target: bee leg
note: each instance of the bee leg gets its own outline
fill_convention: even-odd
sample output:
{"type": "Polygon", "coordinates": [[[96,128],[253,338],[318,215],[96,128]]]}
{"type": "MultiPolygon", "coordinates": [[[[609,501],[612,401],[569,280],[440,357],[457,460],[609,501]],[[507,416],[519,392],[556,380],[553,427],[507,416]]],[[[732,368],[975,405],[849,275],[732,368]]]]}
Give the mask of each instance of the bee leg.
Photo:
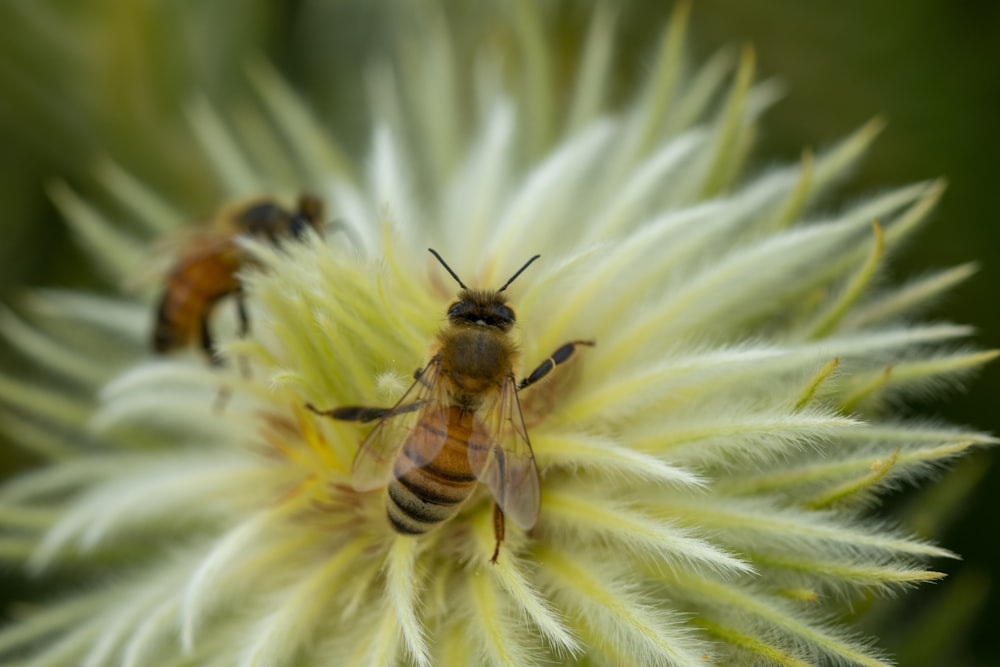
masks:
{"type": "Polygon", "coordinates": [[[578,340],[566,343],[553,352],[551,356],[540,364],[536,369],[526,377],[521,380],[517,387],[519,391],[539,381],[560,364],[566,361],[571,357],[577,346],[583,345],[590,346],[595,346],[595,341],[578,340]]]}
{"type": "Polygon", "coordinates": [[[213,412],[217,414],[222,414],[232,394],[231,390],[225,386],[220,386],[217,393],[215,401],[213,405],[213,412]]]}
{"type": "MultiPolygon", "coordinates": [[[[213,299],[203,311],[200,318],[200,345],[211,366],[218,368],[223,365],[223,359],[217,353],[209,325],[209,319],[214,310],[215,302],[213,299]]],[[[213,411],[218,414],[222,413],[228,403],[232,393],[228,386],[220,386],[213,407],[213,411]]]]}
{"type": "Polygon", "coordinates": [[[490,561],[492,564],[496,564],[498,559],[501,544],[505,536],[505,519],[504,514],[498,503],[495,502],[493,515],[495,542],[495,548],[490,561]]]}
{"type": "MultiPolygon", "coordinates": [[[[490,563],[496,564],[499,554],[501,544],[505,536],[505,519],[501,504],[505,502],[504,486],[501,484],[498,489],[498,494],[495,498],[493,519],[494,523],[494,534],[496,542],[494,551],[490,563]]],[[[504,452],[501,448],[495,448],[496,460],[495,460],[498,470],[498,476],[501,480],[506,478],[506,464],[504,452]]]]}
{"type": "Polygon", "coordinates": [[[440,354],[438,354],[425,366],[416,369],[413,374],[415,382],[419,382],[428,388],[432,388],[434,377],[433,375],[429,377],[425,377],[427,370],[440,361],[440,354]]]}
{"type": "MultiPolygon", "coordinates": [[[[222,366],[223,362],[222,358],[218,356],[214,348],[214,341],[211,335],[208,323],[211,308],[209,308],[202,314],[200,323],[201,329],[201,346],[208,359],[211,366],[218,368],[222,366]]],[[[218,390],[213,407],[213,412],[217,414],[223,413],[228,403],[232,393],[228,386],[221,385],[218,390]]]]}
{"type": "Polygon", "coordinates": [[[201,314],[199,323],[200,327],[200,346],[207,358],[210,365],[217,367],[222,366],[222,359],[217,354],[214,348],[214,341],[209,326],[209,318],[212,311],[212,307],[207,307],[201,314]]]}
{"type": "MultiPolygon", "coordinates": [[[[239,327],[238,334],[240,338],[245,338],[249,332],[249,319],[247,307],[243,291],[238,289],[234,296],[236,303],[239,327]]],[[[240,355],[239,359],[240,371],[243,378],[251,378],[251,371],[248,358],[244,355],[240,355]]]]}
{"type": "Polygon", "coordinates": [[[244,338],[249,332],[249,317],[243,291],[241,290],[237,290],[234,296],[236,303],[239,327],[238,332],[239,338],[244,338]]]}
{"type": "Polygon", "coordinates": [[[366,423],[397,415],[415,411],[421,407],[421,401],[391,408],[356,406],[346,406],[324,410],[319,409],[307,402],[305,407],[316,414],[343,421],[354,421],[362,423],[366,423]]]}

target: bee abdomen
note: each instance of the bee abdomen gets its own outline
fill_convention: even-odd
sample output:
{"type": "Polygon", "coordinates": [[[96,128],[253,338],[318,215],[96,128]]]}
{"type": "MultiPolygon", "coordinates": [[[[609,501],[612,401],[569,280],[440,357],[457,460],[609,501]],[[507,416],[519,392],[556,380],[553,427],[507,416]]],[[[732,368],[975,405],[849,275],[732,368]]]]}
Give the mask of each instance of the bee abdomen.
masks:
{"type": "Polygon", "coordinates": [[[389,484],[386,502],[386,511],[391,524],[397,532],[409,535],[423,534],[456,514],[465,500],[470,496],[475,485],[475,479],[458,483],[437,476],[424,468],[415,468],[389,484]]]}
{"type": "Polygon", "coordinates": [[[162,353],[184,346],[189,343],[193,335],[198,316],[198,309],[196,305],[188,300],[180,302],[168,292],[163,297],[159,306],[153,336],[153,346],[155,351],[162,353]]]}

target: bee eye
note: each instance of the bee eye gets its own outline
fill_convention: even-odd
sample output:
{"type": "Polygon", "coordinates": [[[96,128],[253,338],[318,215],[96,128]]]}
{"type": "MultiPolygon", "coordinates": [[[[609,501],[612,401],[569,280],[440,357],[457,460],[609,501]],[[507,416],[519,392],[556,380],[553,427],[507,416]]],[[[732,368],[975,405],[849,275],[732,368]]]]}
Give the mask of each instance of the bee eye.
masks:
{"type": "Polygon", "coordinates": [[[513,323],[516,319],[514,312],[511,308],[503,304],[495,304],[490,307],[491,320],[494,320],[496,326],[504,323],[513,323]]]}
{"type": "Polygon", "coordinates": [[[288,229],[291,236],[296,239],[302,239],[308,224],[305,218],[299,214],[291,218],[288,229]]]}

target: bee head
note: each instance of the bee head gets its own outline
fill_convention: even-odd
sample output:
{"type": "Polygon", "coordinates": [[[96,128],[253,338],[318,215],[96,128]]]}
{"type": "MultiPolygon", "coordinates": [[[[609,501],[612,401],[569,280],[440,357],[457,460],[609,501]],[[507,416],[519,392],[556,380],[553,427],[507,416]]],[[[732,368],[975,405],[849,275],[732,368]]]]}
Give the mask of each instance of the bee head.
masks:
{"type": "Polygon", "coordinates": [[[304,193],[299,197],[297,210],[291,217],[288,224],[288,231],[293,237],[298,239],[302,238],[307,227],[311,227],[315,231],[319,232],[322,225],[323,208],[323,202],[316,196],[304,193]]]}
{"type": "Polygon", "coordinates": [[[506,303],[506,296],[499,291],[483,290],[471,290],[466,288],[459,293],[458,300],[449,307],[447,314],[450,323],[454,325],[479,326],[498,329],[503,332],[509,331],[513,325],[516,319],[514,312],[506,303]]]}
{"type": "Polygon", "coordinates": [[[293,212],[289,211],[276,202],[269,199],[263,199],[243,208],[236,216],[236,225],[242,233],[266,239],[275,244],[279,243],[282,237],[290,236],[300,240],[309,226],[319,232],[323,216],[323,202],[317,197],[305,194],[299,197],[298,208],[293,212]]]}
{"type": "Polygon", "coordinates": [[[447,314],[450,323],[454,325],[479,326],[497,329],[503,332],[509,332],[516,320],[514,312],[507,304],[505,290],[529,265],[541,256],[537,254],[531,258],[509,279],[498,290],[477,290],[468,288],[434,249],[428,249],[463,289],[458,293],[458,300],[449,307],[447,314]]]}

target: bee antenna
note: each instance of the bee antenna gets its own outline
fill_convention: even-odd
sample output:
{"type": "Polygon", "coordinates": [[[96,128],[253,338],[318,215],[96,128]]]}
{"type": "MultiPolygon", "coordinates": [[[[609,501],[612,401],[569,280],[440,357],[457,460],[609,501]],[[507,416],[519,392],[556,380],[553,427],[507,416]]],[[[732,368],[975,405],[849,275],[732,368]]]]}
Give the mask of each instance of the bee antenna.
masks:
{"type": "Polygon", "coordinates": [[[530,265],[536,260],[540,258],[540,254],[536,254],[536,255],[532,257],[501,287],[496,292],[502,292],[530,265]]]}
{"type": "Polygon", "coordinates": [[[428,249],[443,266],[456,281],[462,289],[468,289],[458,276],[445,261],[434,249],[428,248],[428,249]]]}

